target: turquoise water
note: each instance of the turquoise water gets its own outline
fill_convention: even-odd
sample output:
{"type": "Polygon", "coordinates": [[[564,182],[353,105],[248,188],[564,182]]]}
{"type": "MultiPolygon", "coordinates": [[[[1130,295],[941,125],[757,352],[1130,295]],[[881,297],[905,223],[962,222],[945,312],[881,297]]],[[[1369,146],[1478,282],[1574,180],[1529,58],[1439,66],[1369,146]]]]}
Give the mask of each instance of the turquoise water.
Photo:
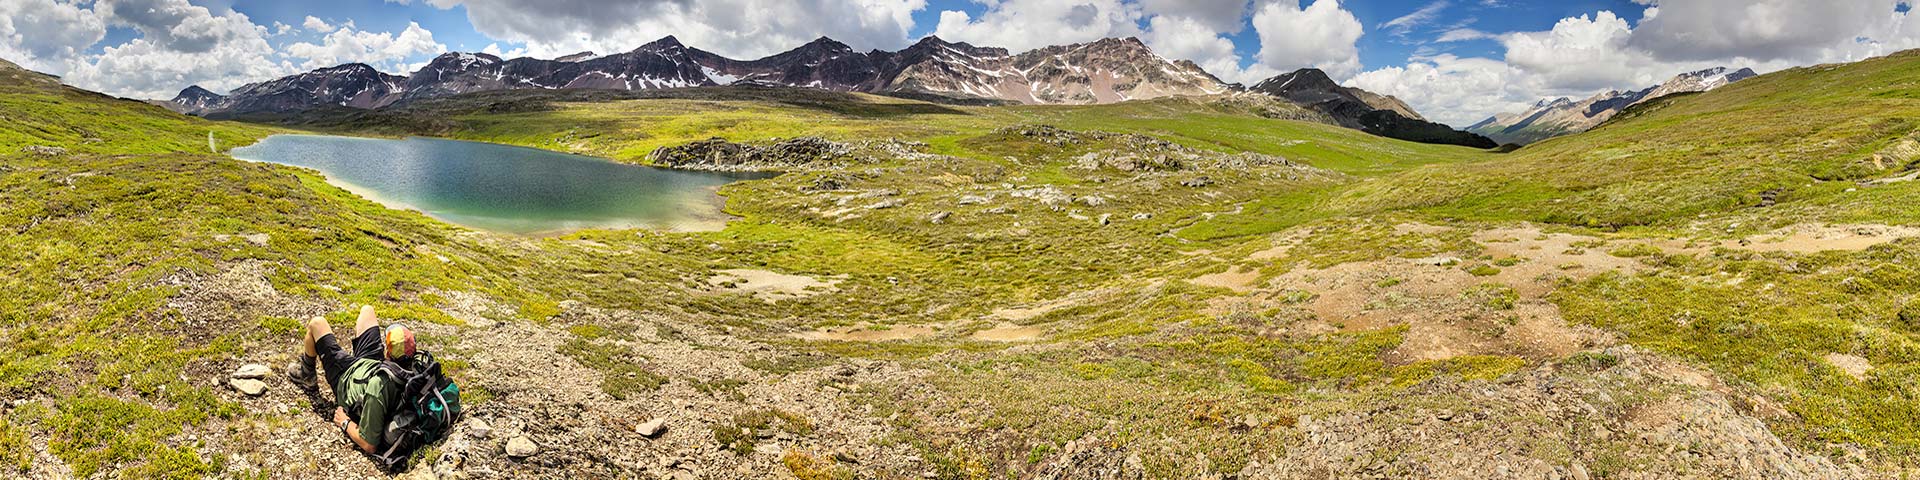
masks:
{"type": "Polygon", "coordinates": [[[643,228],[669,230],[703,230],[720,228],[728,217],[722,210],[723,199],[714,192],[722,185],[746,179],[767,178],[768,174],[693,172],[621,164],[603,159],[495,144],[420,138],[398,140],[306,135],[273,135],[253,145],[234,149],[231,154],[239,159],[306,167],[321,171],[334,184],[394,208],[413,209],[448,222],[486,230],[517,234],[546,234],[586,228],[643,228]]]}

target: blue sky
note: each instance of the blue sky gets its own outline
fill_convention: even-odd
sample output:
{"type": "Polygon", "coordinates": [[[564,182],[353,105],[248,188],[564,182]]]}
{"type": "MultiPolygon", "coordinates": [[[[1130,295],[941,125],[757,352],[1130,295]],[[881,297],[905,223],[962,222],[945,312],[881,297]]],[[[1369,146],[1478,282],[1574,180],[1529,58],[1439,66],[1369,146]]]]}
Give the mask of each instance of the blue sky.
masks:
{"type": "Polygon", "coordinates": [[[1540,98],[1585,97],[1608,90],[1645,88],[1683,72],[1712,66],[1753,67],[1762,73],[1798,65],[1854,60],[1920,46],[1920,19],[1909,20],[1908,0],[317,0],[0,0],[0,57],[62,77],[75,86],[135,98],[168,98],[190,84],[221,92],[249,83],[347,62],[367,63],[390,73],[405,74],[446,51],[477,51],[551,58],[587,50],[603,53],[625,51],[670,33],[695,47],[738,58],[758,58],[826,35],[860,48],[898,49],[925,35],[1015,50],[1136,35],[1164,57],[1194,61],[1223,79],[1247,84],[1301,67],[1321,68],[1345,84],[1399,97],[1432,119],[1455,125],[1470,124],[1491,114],[1521,110],[1540,98]]]}
{"type": "MultiPolygon", "coordinates": [[[[1362,23],[1367,32],[1359,40],[1360,61],[1365,68],[1402,64],[1415,54],[1452,53],[1462,57],[1497,56],[1502,49],[1497,41],[1487,39],[1436,45],[1433,40],[1452,26],[1491,32],[1546,30],[1562,18],[1608,10],[1636,17],[1646,7],[1627,0],[1508,0],[1490,5],[1479,0],[1450,0],[1432,19],[1404,32],[1380,28],[1384,24],[1437,3],[1430,0],[1362,0],[1341,3],[1362,23]]],[[[422,2],[400,4],[385,0],[332,0],[317,2],[278,0],[189,0],[193,4],[218,12],[226,7],[244,14],[263,26],[276,22],[298,27],[308,15],[337,24],[351,19],[361,30],[385,32],[404,30],[411,21],[434,33],[434,38],[455,51],[477,51],[489,45],[499,45],[504,51],[526,47],[525,43],[491,38],[475,29],[464,5],[442,10],[422,2]]],[[[913,39],[933,33],[942,11],[965,11],[977,17],[988,7],[974,0],[928,0],[925,8],[913,13],[914,25],[909,34],[913,39]]],[[[1252,64],[1260,48],[1258,33],[1249,27],[1228,36],[1245,64],[1252,64]]],[[[96,53],[104,46],[118,44],[139,35],[131,27],[110,28],[108,38],[93,48],[96,53]]],[[[314,40],[322,35],[314,32],[299,32],[281,41],[314,40]]]]}

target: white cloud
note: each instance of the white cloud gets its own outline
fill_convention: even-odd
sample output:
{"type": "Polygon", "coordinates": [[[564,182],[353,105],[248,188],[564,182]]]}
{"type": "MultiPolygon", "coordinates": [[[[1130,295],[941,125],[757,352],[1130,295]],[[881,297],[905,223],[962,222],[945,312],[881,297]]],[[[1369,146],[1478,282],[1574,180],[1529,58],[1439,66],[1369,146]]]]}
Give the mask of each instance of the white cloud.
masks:
{"type": "Polygon", "coordinates": [[[445,46],[436,42],[431,32],[410,21],[407,28],[398,34],[369,32],[345,28],[339,29],[324,37],[321,44],[302,42],[285,46],[286,55],[307,59],[300,68],[309,70],[334,66],[347,63],[365,63],[386,72],[407,72],[405,60],[416,55],[437,54],[447,51],[445,46]]]}
{"type": "Polygon", "coordinates": [[[1046,46],[1089,42],[1110,37],[1140,36],[1139,24],[1144,14],[1139,5],[1117,0],[996,0],[977,18],[961,11],[943,11],[933,34],[951,41],[959,41],[982,45],[1005,47],[1016,53],[1046,46]]]}
{"type": "Polygon", "coordinates": [[[1494,113],[1520,109],[1534,101],[1539,93],[1534,86],[1515,81],[1525,77],[1505,62],[1482,58],[1459,58],[1452,55],[1440,55],[1411,61],[1407,65],[1377,69],[1357,75],[1347,85],[1383,94],[1392,95],[1406,102],[1431,120],[1463,128],[1494,113]]]}
{"type": "Polygon", "coordinates": [[[1146,14],[1158,16],[1179,17],[1199,23],[1209,30],[1221,33],[1236,33],[1242,30],[1246,22],[1250,0],[1140,0],[1140,4],[1146,14]]]}
{"type": "Polygon", "coordinates": [[[328,33],[336,31],[336,27],[319,18],[312,16],[306,16],[302,25],[305,29],[316,32],[323,33],[328,33]]]}
{"type": "Polygon", "coordinates": [[[1149,22],[1149,29],[1143,40],[1158,54],[1166,58],[1192,60],[1210,73],[1228,82],[1252,84],[1277,74],[1273,69],[1257,64],[1242,68],[1242,58],[1234,52],[1234,44],[1203,22],[1185,17],[1163,15],[1154,17],[1149,22]]]}
{"type": "Polygon", "coordinates": [[[625,51],[672,34],[689,45],[736,58],[755,58],[785,51],[825,35],[860,49],[905,47],[910,41],[907,35],[914,25],[912,13],[925,8],[925,0],[709,0],[705,1],[647,0],[431,0],[427,2],[442,9],[464,4],[471,22],[479,32],[498,40],[521,43],[535,56],[552,57],[588,50],[604,53],[625,51]]]}
{"type": "Polygon", "coordinates": [[[1364,34],[1362,25],[1352,13],[1342,8],[1337,0],[1314,0],[1310,6],[1302,8],[1292,0],[1268,4],[1256,11],[1251,23],[1258,33],[1261,49],[1257,59],[1263,66],[1282,71],[1306,67],[1320,68],[1335,78],[1343,78],[1358,72],[1361,67],[1356,42],[1364,34]]]}
{"type": "Polygon", "coordinates": [[[1895,15],[1895,9],[1903,0],[1704,0],[1660,1],[1636,0],[1644,4],[1657,4],[1634,30],[1633,45],[1667,61],[1697,61],[1739,57],[1772,60],[1820,61],[1867,49],[1854,40],[1877,33],[1885,34],[1906,15],[1895,15]]]}
{"type": "Polygon", "coordinates": [[[80,55],[83,49],[100,41],[105,35],[105,22],[91,11],[72,4],[50,0],[0,0],[0,57],[17,63],[26,68],[58,74],[65,71],[64,63],[80,55]]]}
{"type": "Polygon", "coordinates": [[[1466,41],[1497,38],[1499,36],[1471,28],[1457,28],[1446,31],[1434,41],[1442,43],[1466,41]]]}
{"type": "Polygon", "coordinates": [[[1440,12],[1451,4],[1446,0],[1436,0],[1412,12],[1385,22],[1379,28],[1397,36],[1406,36],[1413,28],[1432,23],[1438,16],[1440,12]]]}
{"type": "Polygon", "coordinates": [[[1544,77],[1547,84],[1579,89],[1598,89],[1628,84],[1648,83],[1651,79],[1648,68],[1657,64],[1649,54],[1628,45],[1632,32],[1628,22],[1609,11],[1604,11],[1592,16],[1585,15],[1562,19],[1550,31],[1516,33],[1505,36],[1502,40],[1507,50],[1506,61],[1515,66],[1544,77]]]}
{"type": "Polygon", "coordinates": [[[141,98],[170,98],[181,88],[195,83],[216,91],[230,89],[245,83],[290,73],[291,65],[273,60],[277,53],[267,42],[268,30],[251,22],[246,15],[236,12],[214,15],[206,8],[192,5],[183,0],[100,0],[95,6],[95,13],[110,24],[133,27],[141,36],[123,44],[104,48],[102,53],[68,61],[65,81],[79,87],[117,95],[141,98]]]}

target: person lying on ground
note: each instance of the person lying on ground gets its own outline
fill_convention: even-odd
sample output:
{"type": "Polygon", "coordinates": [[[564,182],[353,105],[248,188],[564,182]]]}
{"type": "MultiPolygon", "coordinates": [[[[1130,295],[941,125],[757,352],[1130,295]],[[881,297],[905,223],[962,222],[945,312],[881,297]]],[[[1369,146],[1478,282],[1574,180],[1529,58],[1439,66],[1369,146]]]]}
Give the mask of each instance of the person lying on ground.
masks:
{"type": "Polygon", "coordinates": [[[334,411],[332,420],[359,450],[376,455],[382,448],[391,410],[401,388],[380,372],[383,361],[404,362],[416,352],[414,334],[406,327],[397,323],[380,329],[373,307],[363,306],[355,325],[351,351],[343,349],[326,321],[318,317],[307,322],[302,353],[286,371],[292,382],[310,391],[318,389],[315,366],[317,360],[338,406],[334,411]]]}

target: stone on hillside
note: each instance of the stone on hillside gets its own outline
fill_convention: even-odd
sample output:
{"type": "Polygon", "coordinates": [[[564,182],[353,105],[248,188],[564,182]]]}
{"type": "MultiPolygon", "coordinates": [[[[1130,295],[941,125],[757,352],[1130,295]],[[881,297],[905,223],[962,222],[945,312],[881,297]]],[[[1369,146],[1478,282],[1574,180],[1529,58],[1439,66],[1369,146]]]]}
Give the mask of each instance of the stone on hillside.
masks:
{"type": "Polygon", "coordinates": [[[469,425],[468,430],[470,436],[477,439],[484,439],[489,437],[493,430],[490,425],[483,421],[478,419],[473,419],[468,421],[469,425]]]}
{"type": "Polygon", "coordinates": [[[21,151],[28,154],[47,156],[52,156],[63,155],[67,153],[66,149],[62,147],[45,146],[37,145],[30,145],[22,148],[21,151]]]}
{"type": "Polygon", "coordinates": [[[951,216],[951,212],[942,211],[932,214],[929,218],[930,223],[937,224],[943,224],[951,216]]]}
{"type": "Polygon", "coordinates": [[[264,378],[271,374],[271,369],[267,365],[261,364],[247,364],[240,367],[231,374],[231,378],[238,379],[259,379],[264,378]]]}
{"type": "Polygon", "coordinates": [[[516,458],[526,458],[540,453],[540,447],[529,438],[525,436],[518,436],[511,439],[506,443],[505,448],[506,453],[509,457],[516,458]]]}
{"type": "Polygon", "coordinates": [[[1195,178],[1180,182],[1181,185],[1193,188],[1197,188],[1209,186],[1213,184],[1213,180],[1209,177],[1205,176],[1195,178]]]}
{"type": "Polygon", "coordinates": [[[233,388],[248,396],[259,396],[265,393],[267,386],[265,382],[255,379],[234,379],[228,384],[233,388]]]}
{"type": "Polygon", "coordinates": [[[665,417],[658,417],[641,424],[636,427],[636,432],[648,438],[656,437],[662,433],[665,429],[665,417]]]}

